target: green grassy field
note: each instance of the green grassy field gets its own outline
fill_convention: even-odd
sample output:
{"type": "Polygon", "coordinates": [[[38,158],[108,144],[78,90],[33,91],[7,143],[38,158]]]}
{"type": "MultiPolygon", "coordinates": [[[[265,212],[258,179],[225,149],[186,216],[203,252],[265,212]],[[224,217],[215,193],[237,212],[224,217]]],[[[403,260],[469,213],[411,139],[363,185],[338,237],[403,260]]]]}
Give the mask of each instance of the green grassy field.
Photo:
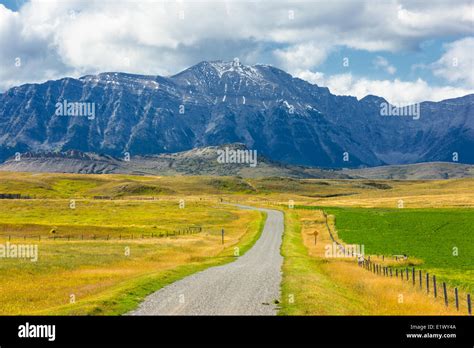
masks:
{"type": "Polygon", "coordinates": [[[422,260],[421,267],[454,285],[463,287],[470,291],[474,291],[474,211],[470,209],[388,209],[366,208],[323,208],[326,212],[335,216],[336,227],[340,238],[347,244],[364,244],[366,254],[385,255],[399,255],[404,254],[422,260]]]}

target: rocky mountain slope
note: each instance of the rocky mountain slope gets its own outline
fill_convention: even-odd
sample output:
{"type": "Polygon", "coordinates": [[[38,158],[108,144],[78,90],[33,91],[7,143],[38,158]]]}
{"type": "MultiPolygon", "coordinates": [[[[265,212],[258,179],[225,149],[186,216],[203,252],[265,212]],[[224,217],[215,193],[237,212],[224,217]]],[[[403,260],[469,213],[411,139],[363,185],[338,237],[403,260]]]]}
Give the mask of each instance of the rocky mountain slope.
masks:
{"type": "Polygon", "coordinates": [[[368,96],[358,101],[355,97],[334,95],[327,89],[293,77],[281,70],[267,65],[246,66],[236,62],[200,62],[177,75],[169,77],[136,75],[121,73],[107,73],[19,86],[0,94],[0,162],[16,153],[78,150],[87,153],[100,153],[120,158],[127,152],[135,156],[156,155],[190,150],[194,148],[240,142],[271,160],[291,164],[343,168],[438,161],[451,161],[454,152],[458,153],[459,162],[474,163],[474,95],[437,102],[421,102],[419,119],[403,116],[381,117],[381,104],[386,102],[383,98],[368,96]],[[58,113],[58,104],[79,103],[94,114],[67,113],[65,108],[58,113]]]}

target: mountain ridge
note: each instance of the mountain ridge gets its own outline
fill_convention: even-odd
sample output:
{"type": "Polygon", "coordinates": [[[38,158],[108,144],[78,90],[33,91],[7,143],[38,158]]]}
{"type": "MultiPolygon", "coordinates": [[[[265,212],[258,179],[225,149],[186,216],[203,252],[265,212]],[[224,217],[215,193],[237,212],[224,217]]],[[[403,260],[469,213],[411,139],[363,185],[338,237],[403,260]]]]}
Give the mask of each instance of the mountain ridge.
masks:
{"type": "Polygon", "coordinates": [[[204,61],[169,77],[110,72],[83,76],[78,79],[68,78],[15,87],[0,95],[0,162],[17,152],[78,150],[82,152],[102,153],[117,157],[127,152],[137,155],[150,155],[185,151],[194,148],[240,142],[273,160],[289,164],[344,168],[440,161],[451,161],[454,152],[458,153],[460,163],[474,163],[474,155],[470,150],[474,145],[474,94],[437,102],[424,102],[420,103],[421,119],[417,121],[406,117],[380,117],[380,103],[386,99],[369,95],[359,100],[353,96],[334,96],[328,89],[294,77],[280,69],[267,65],[246,66],[238,62],[204,61]],[[83,117],[67,117],[55,115],[55,104],[64,101],[95,104],[95,118],[90,120],[83,117]]]}

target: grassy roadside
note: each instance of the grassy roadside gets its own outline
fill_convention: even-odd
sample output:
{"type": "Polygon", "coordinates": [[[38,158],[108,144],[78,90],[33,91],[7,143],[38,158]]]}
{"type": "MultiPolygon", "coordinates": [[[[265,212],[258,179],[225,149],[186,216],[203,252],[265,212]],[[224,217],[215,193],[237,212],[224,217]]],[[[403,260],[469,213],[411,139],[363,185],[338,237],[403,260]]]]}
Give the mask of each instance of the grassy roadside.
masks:
{"type": "Polygon", "coordinates": [[[205,258],[198,262],[192,262],[178,266],[168,270],[163,270],[145,274],[132,279],[127,279],[113,287],[77,304],[71,305],[66,305],[42,311],[35,312],[34,314],[42,315],[46,314],[51,315],[122,315],[136,308],[140,302],[142,302],[146,296],[158,290],[163,287],[187,276],[213,266],[222,265],[231,262],[235,260],[234,252],[236,247],[238,247],[240,256],[246,253],[259,238],[263,230],[267,215],[265,212],[260,212],[260,218],[252,222],[247,232],[240,239],[238,243],[228,245],[219,253],[215,256],[205,258]]]}
{"type": "Polygon", "coordinates": [[[322,212],[295,209],[285,211],[285,233],[282,246],[282,253],[284,257],[281,308],[278,315],[438,315],[457,314],[451,308],[446,310],[441,301],[436,301],[426,296],[424,292],[412,289],[411,285],[396,279],[380,277],[361,268],[351,259],[327,258],[324,254],[326,245],[332,244],[322,219],[322,212]],[[315,232],[317,240],[315,245],[315,232]]]}
{"type": "Polygon", "coordinates": [[[284,256],[282,290],[282,301],[279,315],[319,315],[356,314],[363,310],[360,301],[355,298],[350,296],[350,292],[346,292],[322,272],[321,265],[324,261],[310,256],[301,236],[302,228],[299,215],[296,210],[286,210],[285,215],[285,230],[282,247],[282,255],[284,256]]]}

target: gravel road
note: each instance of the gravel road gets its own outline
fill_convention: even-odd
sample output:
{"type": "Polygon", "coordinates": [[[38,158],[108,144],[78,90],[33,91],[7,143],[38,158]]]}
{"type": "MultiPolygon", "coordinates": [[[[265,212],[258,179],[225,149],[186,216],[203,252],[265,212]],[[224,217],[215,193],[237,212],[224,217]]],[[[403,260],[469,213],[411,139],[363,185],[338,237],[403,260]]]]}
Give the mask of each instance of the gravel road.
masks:
{"type": "Polygon", "coordinates": [[[136,309],[127,315],[276,315],[276,307],[274,301],[280,298],[281,269],[283,258],[280,253],[284,225],[283,218],[283,213],[279,211],[243,206],[239,208],[265,211],[268,215],[261,237],[249,251],[235,261],[225,265],[213,267],[189,276],[165,287],[148,296],[136,309]]]}

